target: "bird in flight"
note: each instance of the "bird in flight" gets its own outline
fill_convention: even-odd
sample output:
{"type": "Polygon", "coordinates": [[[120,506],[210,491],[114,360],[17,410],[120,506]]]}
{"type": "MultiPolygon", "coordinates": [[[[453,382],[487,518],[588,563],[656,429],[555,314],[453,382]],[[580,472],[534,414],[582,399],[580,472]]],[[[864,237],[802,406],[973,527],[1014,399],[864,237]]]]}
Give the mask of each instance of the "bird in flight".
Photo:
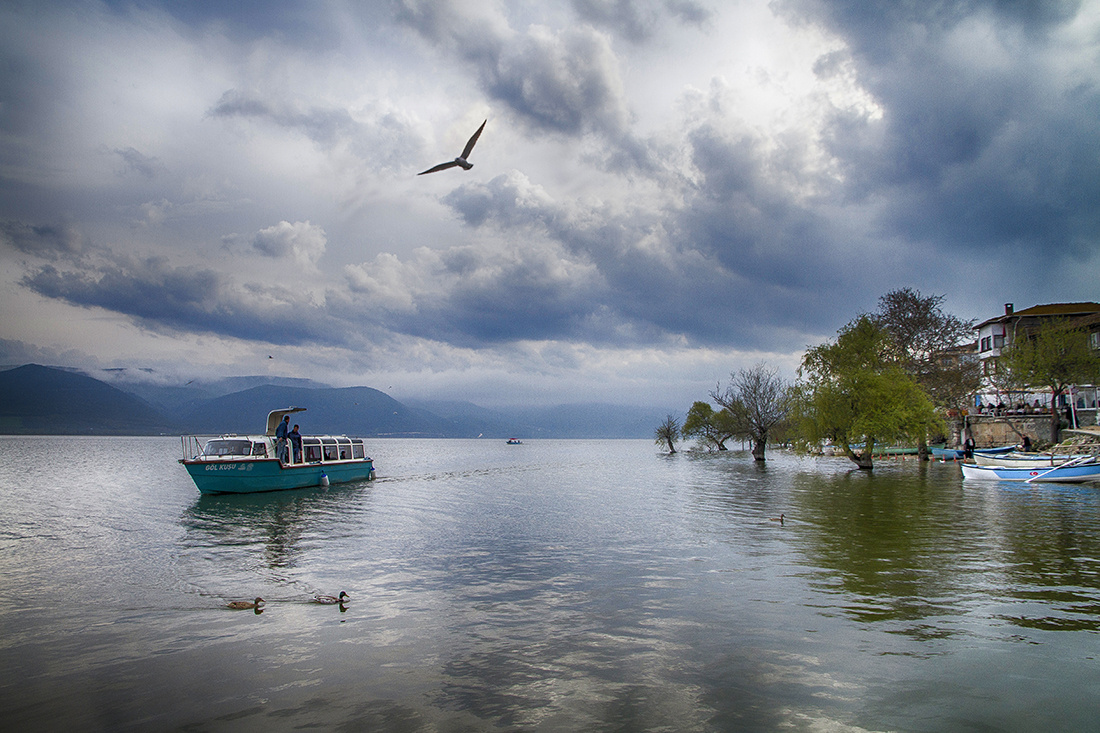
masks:
{"type": "Polygon", "coordinates": [[[471,153],[487,121],[486,119],[469,140],[460,156],[451,161],[437,165],[416,175],[422,175],[439,171],[454,167],[462,167],[465,171],[470,169],[474,166],[467,159],[471,153]]]}

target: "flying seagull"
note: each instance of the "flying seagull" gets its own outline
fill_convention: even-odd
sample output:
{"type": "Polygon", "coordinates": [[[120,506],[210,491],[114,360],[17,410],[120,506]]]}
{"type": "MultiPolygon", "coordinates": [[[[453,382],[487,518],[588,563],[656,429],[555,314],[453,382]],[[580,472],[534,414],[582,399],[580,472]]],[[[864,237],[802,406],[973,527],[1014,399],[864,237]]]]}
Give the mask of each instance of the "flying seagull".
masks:
{"type": "Polygon", "coordinates": [[[471,153],[487,121],[486,119],[469,140],[460,156],[451,161],[437,165],[418,174],[422,175],[439,171],[454,167],[461,167],[465,170],[472,168],[473,164],[469,163],[467,159],[471,153]]]}

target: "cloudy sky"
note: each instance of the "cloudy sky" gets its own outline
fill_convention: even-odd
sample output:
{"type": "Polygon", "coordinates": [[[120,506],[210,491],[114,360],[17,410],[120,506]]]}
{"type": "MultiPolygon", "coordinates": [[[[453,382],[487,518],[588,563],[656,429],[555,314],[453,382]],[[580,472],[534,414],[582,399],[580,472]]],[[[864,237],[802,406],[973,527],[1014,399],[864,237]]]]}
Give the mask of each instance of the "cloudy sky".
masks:
{"type": "Polygon", "coordinates": [[[0,11],[0,364],[42,363],[99,370],[120,368],[168,383],[231,375],[274,374],[380,388],[395,396],[467,399],[485,405],[590,401],[687,406],[738,369],[763,361],[791,378],[806,346],[820,343],[889,290],[905,287],[946,296],[946,311],[976,320],[1045,302],[1097,300],[1100,286],[1100,2],[1063,0],[392,0],[285,2],[6,0],[0,11]],[[419,172],[456,156],[483,120],[488,120],[466,171],[419,172]]]}

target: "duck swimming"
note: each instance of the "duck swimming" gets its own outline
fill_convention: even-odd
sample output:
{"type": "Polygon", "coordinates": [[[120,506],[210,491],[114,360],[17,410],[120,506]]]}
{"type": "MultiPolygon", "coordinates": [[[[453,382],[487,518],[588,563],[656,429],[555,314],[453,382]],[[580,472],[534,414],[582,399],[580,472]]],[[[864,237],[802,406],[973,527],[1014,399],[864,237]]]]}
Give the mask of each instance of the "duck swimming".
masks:
{"type": "Polygon", "coordinates": [[[259,608],[265,604],[264,600],[260,597],[256,597],[254,601],[232,601],[227,604],[227,608],[236,610],[255,609],[259,608]]]}
{"type": "Polygon", "coordinates": [[[351,599],[346,592],[341,591],[338,597],[329,595],[316,595],[310,602],[327,605],[342,604],[347,602],[351,599]]]}

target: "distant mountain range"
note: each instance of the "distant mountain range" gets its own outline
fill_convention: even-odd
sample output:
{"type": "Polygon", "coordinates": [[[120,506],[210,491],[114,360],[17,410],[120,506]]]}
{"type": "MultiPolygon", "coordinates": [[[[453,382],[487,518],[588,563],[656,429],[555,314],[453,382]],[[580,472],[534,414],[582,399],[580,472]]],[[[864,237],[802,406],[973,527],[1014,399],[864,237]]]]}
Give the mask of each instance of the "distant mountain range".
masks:
{"type": "Polygon", "coordinates": [[[409,400],[404,404],[371,387],[334,388],[307,380],[263,377],[238,377],[216,382],[167,387],[138,382],[113,385],[72,370],[30,364],[0,372],[0,434],[154,435],[194,433],[263,432],[269,410],[291,406],[307,407],[307,411],[296,416],[303,433],[336,433],[367,437],[484,438],[649,438],[671,410],[657,407],[631,407],[596,404],[572,404],[541,408],[522,407],[487,409],[468,402],[409,400]]]}

